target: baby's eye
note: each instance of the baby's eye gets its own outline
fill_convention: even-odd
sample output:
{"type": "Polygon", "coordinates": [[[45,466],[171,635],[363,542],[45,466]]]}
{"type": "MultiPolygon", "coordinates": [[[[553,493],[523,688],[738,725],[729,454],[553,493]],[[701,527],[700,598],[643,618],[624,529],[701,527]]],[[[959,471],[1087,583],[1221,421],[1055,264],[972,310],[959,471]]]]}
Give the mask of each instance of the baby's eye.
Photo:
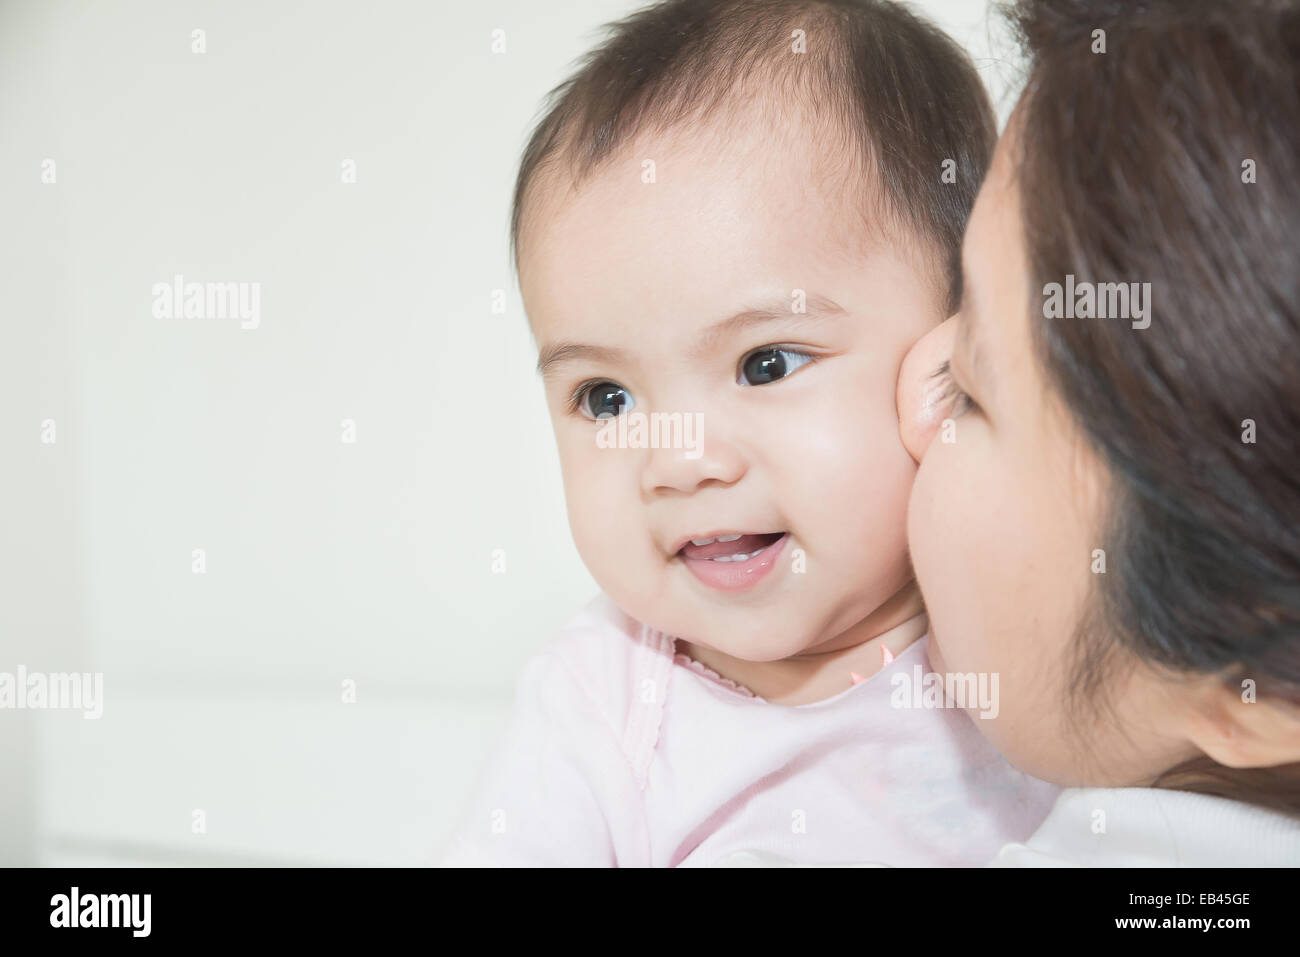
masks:
{"type": "Polygon", "coordinates": [[[615,383],[606,380],[580,386],[575,396],[574,407],[585,416],[593,420],[608,417],[618,416],[634,406],[634,400],[629,392],[615,383]]]}
{"type": "Polygon", "coordinates": [[[815,357],[809,354],[795,350],[770,347],[766,347],[748,355],[741,363],[738,383],[744,385],[760,385],[781,379],[802,366],[814,361],[815,357]]]}

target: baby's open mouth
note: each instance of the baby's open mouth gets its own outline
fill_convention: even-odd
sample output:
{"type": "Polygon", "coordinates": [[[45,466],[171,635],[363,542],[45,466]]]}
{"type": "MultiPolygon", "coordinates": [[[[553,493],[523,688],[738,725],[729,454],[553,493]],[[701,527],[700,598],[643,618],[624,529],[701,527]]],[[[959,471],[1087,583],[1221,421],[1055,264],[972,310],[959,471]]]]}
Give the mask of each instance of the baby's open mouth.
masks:
{"type": "Polygon", "coordinates": [[[699,560],[709,560],[720,563],[745,561],[762,551],[780,539],[786,532],[756,533],[740,533],[730,532],[711,537],[688,540],[677,552],[685,558],[699,560]]]}

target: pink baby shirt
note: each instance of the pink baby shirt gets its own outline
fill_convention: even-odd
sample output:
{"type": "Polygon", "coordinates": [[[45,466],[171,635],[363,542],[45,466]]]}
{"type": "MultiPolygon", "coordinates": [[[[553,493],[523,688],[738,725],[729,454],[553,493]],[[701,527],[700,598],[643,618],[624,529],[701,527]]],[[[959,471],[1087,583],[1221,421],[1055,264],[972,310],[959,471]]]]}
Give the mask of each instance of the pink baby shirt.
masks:
{"type": "Polygon", "coordinates": [[[929,669],[924,636],[878,673],[854,686],[846,672],[844,691],[826,700],[798,706],[772,705],[677,651],[674,639],[632,619],[600,594],[524,669],[503,747],[490,764],[464,824],[444,853],[440,866],[711,866],[733,851],[765,851],[799,863],[876,862],[888,865],[984,865],[1007,843],[1026,840],[1047,815],[1060,789],[1016,771],[983,737],[966,712],[954,707],[916,707],[922,697],[903,688],[929,669]]]}

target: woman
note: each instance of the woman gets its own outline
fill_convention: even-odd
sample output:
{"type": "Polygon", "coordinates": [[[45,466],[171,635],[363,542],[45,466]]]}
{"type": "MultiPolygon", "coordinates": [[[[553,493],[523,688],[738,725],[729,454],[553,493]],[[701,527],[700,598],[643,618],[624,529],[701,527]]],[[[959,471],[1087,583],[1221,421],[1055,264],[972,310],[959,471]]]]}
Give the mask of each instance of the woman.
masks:
{"type": "Polygon", "coordinates": [[[910,506],[909,537],[932,628],[929,652],[935,671],[1000,675],[1000,715],[975,723],[1020,770],[1067,787],[1047,820],[1026,844],[1004,847],[995,864],[1300,865],[1300,232],[1300,15],[1295,4],[1169,0],[1116,14],[1117,4],[1038,0],[1014,8],[1033,69],[975,208],[964,244],[965,290],[960,313],[914,348],[900,380],[900,409],[926,409],[902,429],[910,450],[922,459],[910,506]]]}

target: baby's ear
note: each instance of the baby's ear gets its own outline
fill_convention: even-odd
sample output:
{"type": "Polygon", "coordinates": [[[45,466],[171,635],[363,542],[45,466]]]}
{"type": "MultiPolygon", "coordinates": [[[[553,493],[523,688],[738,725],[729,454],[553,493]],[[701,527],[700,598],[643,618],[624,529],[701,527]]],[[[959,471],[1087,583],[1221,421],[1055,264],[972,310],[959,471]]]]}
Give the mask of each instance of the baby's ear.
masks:
{"type": "Polygon", "coordinates": [[[901,364],[896,396],[900,433],[903,444],[913,459],[919,463],[932,438],[951,407],[951,400],[945,397],[945,377],[934,375],[950,357],[955,337],[955,317],[950,317],[915,343],[901,364]]]}

